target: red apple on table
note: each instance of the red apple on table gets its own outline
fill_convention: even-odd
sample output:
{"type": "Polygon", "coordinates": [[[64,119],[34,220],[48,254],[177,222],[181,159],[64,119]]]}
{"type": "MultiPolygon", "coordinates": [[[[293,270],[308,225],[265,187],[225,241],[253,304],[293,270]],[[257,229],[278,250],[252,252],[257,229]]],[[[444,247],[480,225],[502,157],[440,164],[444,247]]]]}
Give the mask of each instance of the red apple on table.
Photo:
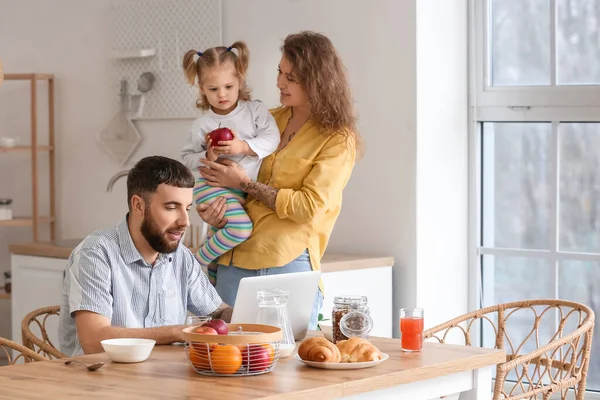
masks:
{"type": "Polygon", "coordinates": [[[242,347],[242,365],[245,369],[247,367],[250,372],[256,372],[263,371],[268,368],[271,364],[271,356],[268,349],[261,345],[257,344],[251,344],[242,347]]]}
{"type": "Polygon", "coordinates": [[[228,141],[233,140],[234,136],[232,132],[229,128],[225,127],[219,127],[208,134],[213,146],[218,145],[220,141],[228,141]]]}
{"type": "Polygon", "coordinates": [[[212,320],[206,322],[201,326],[204,327],[209,327],[213,329],[220,335],[227,335],[228,333],[228,328],[227,324],[224,320],[218,319],[210,319],[212,320]]]}

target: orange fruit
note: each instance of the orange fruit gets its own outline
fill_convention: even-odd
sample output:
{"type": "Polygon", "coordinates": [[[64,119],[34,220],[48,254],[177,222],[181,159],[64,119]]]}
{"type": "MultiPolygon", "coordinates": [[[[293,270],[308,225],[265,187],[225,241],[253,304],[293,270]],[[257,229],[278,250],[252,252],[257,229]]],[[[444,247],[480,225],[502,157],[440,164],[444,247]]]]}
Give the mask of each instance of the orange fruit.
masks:
{"type": "Polygon", "coordinates": [[[210,364],[208,356],[208,352],[206,348],[202,349],[197,347],[188,347],[188,353],[190,361],[195,368],[201,370],[210,370],[210,364]]]}
{"type": "Polygon", "coordinates": [[[198,352],[207,354],[206,353],[213,350],[216,346],[218,344],[214,343],[195,342],[191,342],[191,347],[195,348],[198,352]]]}
{"type": "Polygon", "coordinates": [[[232,374],[238,371],[242,364],[242,355],[240,350],[237,346],[231,345],[219,345],[210,351],[210,360],[212,364],[212,368],[215,373],[224,374],[232,374]]]}

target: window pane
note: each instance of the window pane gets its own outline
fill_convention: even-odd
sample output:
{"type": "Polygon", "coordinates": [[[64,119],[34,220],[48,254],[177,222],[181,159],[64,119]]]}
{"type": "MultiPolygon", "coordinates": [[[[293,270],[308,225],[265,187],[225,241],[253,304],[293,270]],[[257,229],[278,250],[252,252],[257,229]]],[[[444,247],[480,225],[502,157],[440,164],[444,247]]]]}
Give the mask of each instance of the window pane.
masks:
{"type": "MultiPolygon", "coordinates": [[[[596,315],[600,315],[600,292],[598,289],[600,286],[600,262],[591,262],[567,260],[569,261],[561,261],[559,267],[559,298],[567,300],[577,301],[589,306],[594,311],[596,315]]],[[[589,372],[587,383],[588,389],[596,390],[600,390],[600,357],[592,357],[590,361],[589,372]]],[[[592,341],[592,354],[600,354],[600,340],[592,341]]],[[[568,321],[565,328],[565,333],[572,332],[576,325],[573,321],[568,321]]]]}
{"type": "Polygon", "coordinates": [[[520,300],[532,299],[555,298],[554,283],[554,269],[552,263],[542,259],[530,257],[519,257],[483,255],[484,306],[488,306],[520,300]]]}
{"type": "Polygon", "coordinates": [[[559,84],[600,84],[600,35],[600,2],[596,0],[556,0],[557,14],[557,35],[556,39],[557,49],[557,80],[559,84]]]}
{"type": "Polygon", "coordinates": [[[491,30],[491,82],[493,86],[549,85],[551,81],[550,54],[550,0],[491,0],[490,26],[491,30]]]}
{"type": "Polygon", "coordinates": [[[559,230],[559,250],[568,251],[595,252],[600,254],[600,123],[564,123],[559,126],[560,144],[560,196],[559,213],[560,217],[559,230]]]}
{"type": "MultiPolygon", "coordinates": [[[[545,298],[555,298],[553,265],[545,260],[531,258],[483,255],[483,272],[484,306],[488,306],[521,300],[545,298]]],[[[541,311],[535,308],[515,311],[507,317],[505,337],[509,339],[513,346],[512,351],[509,342],[505,338],[505,346],[510,354],[523,344],[517,354],[526,354],[549,342],[556,331],[556,313],[548,312],[539,321],[538,335],[530,335],[537,319],[534,310],[540,315],[541,311]]],[[[483,324],[483,346],[492,348],[496,340],[494,330],[487,328],[488,324],[483,324]]],[[[511,371],[507,378],[511,380],[516,380],[515,372],[511,371]]],[[[492,320],[497,325],[497,315],[493,315],[492,320]]]]}
{"type": "Polygon", "coordinates": [[[549,249],[551,244],[550,231],[550,213],[551,171],[549,159],[551,136],[551,124],[545,123],[483,123],[483,184],[483,202],[482,211],[483,231],[482,235],[484,247],[533,249],[549,249]]]}

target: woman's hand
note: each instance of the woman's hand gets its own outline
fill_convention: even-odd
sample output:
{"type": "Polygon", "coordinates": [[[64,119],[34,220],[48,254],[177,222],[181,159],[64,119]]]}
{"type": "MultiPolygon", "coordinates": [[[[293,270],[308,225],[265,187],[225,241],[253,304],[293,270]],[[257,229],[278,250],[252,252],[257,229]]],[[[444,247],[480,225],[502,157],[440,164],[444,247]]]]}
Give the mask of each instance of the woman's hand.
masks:
{"type": "Polygon", "coordinates": [[[226,159],[223,160],[218,163],[205,159],[200,160],[205,166],[199,169],[201,176],[206,179],[208,185],[213,186],[241,189],[241,182],[248,183],[250,180],[246,173],[245,169],[240,165],[232,160],[226,159]]]}
{"type": "Polygon", "coordinates": [[[207,204],[201,204],[197,205],[196,210],[202,220],[206,223],[216,228],[220,228],[224,227],[228,220],[225,217],[225,213],[227,209],[226,200],[225,198],[221,196],[216,199],[210,206],[207,204]]]}

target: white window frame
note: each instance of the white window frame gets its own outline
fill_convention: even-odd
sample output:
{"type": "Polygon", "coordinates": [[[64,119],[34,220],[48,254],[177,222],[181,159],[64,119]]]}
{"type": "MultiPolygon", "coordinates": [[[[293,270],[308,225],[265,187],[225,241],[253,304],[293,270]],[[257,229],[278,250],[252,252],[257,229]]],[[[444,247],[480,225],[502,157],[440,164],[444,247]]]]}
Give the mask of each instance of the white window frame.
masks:
{"type": "MultiPolygon", "coordinates": [[[[492,278],[482,279],[482,255],[533,257],[547,260],[554,268],[555,286],[555,297],[558,292],[558,266],[560,260],[600,261],[600,254],[577,253],[558,250],[559,238],[558,234],[559,136],[558,131],[560,122],[600,122],[600,86],[540,86],[492,87],[489,73],[490,57],[488,57],[489,41],[485,41],[490,12],[488,4],[490,0],[469,0],[469,184],[469,308],[473,310],[481,307],[483,303],[492,304],[494,283],[492,278]],[[511,249],[482,246],[482,222],[486,216],[482,215],[482,197],[481,126],[482,122],[546,122],[552,124],[551,146],[550,144],[552,177],[551,186],[551,235],[554,246],[548,250],[533,250],[511,249]]],[[[556,53],[554,37],[556,0],[549,0],[551,9],[551,62],[552,84],[555,83],[555,63],[556,53]]],[[[477,342],[481,341],[480,331],[476,333],[477,342]]],[[[494,188],[493,182],[485,187],[494,188]]]]}
{"type": "MultiPolygon", "coordinates": [[[[539,86],[509,86],[495,87],[491,85],[491,77],[489,73],[491,63],[489,54],[490,40],[486,40],[490,13],[489,0],[470,0],[470,7],[471,15],[470,22],[471,42],[473,46],[470,55],[475,57],[471,76],[475,78],[472,83],[474,84],[477,101],[476,108],[489,107],[516,107],[517,112],[531,108],[543,108],[547,107],[562,108],[585,107],[600,107],[600,87],[589,85],[539,86]]],[[[550,4],[550,40],[551,54],[550,61],[551,85],[556,85],[556,45],[555,41],[556,9],[556,0],[548,0],[550,4]]]]}

